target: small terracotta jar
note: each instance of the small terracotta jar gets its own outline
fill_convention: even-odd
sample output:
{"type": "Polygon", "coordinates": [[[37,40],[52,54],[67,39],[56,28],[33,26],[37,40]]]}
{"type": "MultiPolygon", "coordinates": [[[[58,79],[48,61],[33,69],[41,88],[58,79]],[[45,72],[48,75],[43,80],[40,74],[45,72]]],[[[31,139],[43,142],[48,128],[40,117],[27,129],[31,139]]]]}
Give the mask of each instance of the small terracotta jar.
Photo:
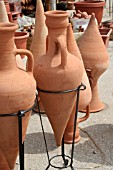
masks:
{"type": "MultiPolygon", "coordinates": [[[[77,142],[79,142],[81,138],[80,135],[79,131],[78,126],[79,123],[86,120],[89,116],[90,111],[89,110],[89,104],[92,98],[92,95],[90,86],[89,82],[84,66],[82,59],[82,57],[78,48],[78,47],[74,38],[73,31],[71,25],[68,26],[67,37],[67,47],[69,52],[77,57],[81,60],[83,69],[82,83],[86,86],[86,89],[82,91],[81,89],[80,93],[79,106],[79,112],[82,109],[86,109],[86,114],[83,118],[79,119],[77,119],[76,133],[74,141],[77,142]]],[[[65,131],[64,135],[64,139],[65,143],[72,143],[73,139],[74,125],[75,109],[75,105],[73,109],[73,110],[67,125],[65,131]]]]}
{"type": "MultiPolygon", "coordinates": [[[[25,110],[33,106],[35,98],[36,84],[36,83],[33,77],[33,57],[31,53],[27,50],[15,49],[14,44],[14,33],[18,27],[18,26],[12,23],[0,23],[0,65],[1,63],[0,70],[0,114],[7,114],[16,113],[20,110],[25,110]],[[28,56],[28,66],[27,71],[18,68],[17,65],[15,57],[18,54],[23,54],[28,56]]],[[[0,169],[4,169],[10,170],[14,169],[15,163],[18,153],[19,148],[18,129],[18,116],[8,116],[6,117],[0,117],[0,133],[2,137],[1,139],[0,137],[0,169]]],[[[22,139],[24,142],[27,127],[30,116],[30,112],[28,112],[22,119],[22,125],[23,129],[22,134],[22,139]]]]}
{"type": "Polygon", "coordinates": [[[96,15],[92,14],[89,24],[86,30],[82,36],[82,37],[79,38],[78,43],[79,49],[81,53],[83,59],[84,65],[86,70],[88,70],[88,74],[91,85],[92,93],[92,99],[90,103],[90,112],[96,112],[101,110],[104,108],[104,104],[101,101],[98,92],[98,88],[97,83],[100,76],[104,73],[107,68],[109,64],[109,56],[106,48],[102,39],[97,25],[96,24],[95,20],[95,16],[96,15]]]}
{"type": "MultiPolygon", "coordinates": [[[[16,47],[18,48],[16,49],[26,49],[27,44],[27,40],[29,36],[29,33],[27,32],[15,32],[15,37],[14,38],[16,47]]],[[[21,55],[21,58],[24,58],[24,55],[21,55]]]]}
{"type": "MultiPolygon", "coordinates": [[[[62,91],[72,89],[78,87],[81,83],[83,71],[81,60],[70,53],[68,52],[67,47],[66,39],[67,35],[67,28],[69,24],[68,17],[68,13],[63,11],[49,11],[45,13],[46,17],[46,24],[48,28],[48,43],[47,52],[45,55],[41,56],[37,59],[37,63],[35,66],[34,72],[35,80],[36,78],[38,88],[45,90],[52,91],[62,91]]],[[[47,94],[39,91],[39,94],[45,110],[53,129],[55,136],[57,146],[61,145],[62,138],[67,124],[73,109],[76,99],[76,93],[75,91],[70,93],[58,94],[47,94]]]]}

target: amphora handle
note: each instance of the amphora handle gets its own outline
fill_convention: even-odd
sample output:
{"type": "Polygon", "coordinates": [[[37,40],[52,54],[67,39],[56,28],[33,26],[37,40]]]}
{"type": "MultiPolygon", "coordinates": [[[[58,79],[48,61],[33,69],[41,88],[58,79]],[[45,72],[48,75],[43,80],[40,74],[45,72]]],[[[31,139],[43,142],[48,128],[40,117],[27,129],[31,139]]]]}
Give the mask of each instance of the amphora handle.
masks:
{"type": "Polygon", "coordinates": [[[65,43],[67,43],[63,41],[63,36],[59,36],[61,37],[58,37],[56,43],[58,43],[61,51],[61,65],[64,70],[65,68],[65,67],[67,64],[67,51],[65,43]]]}
{"type": "Polygon", "coordinates": [[[90,106],[89,104],[86,108],[86,113],[84,117],[80,118],[77,119],[77,123],[83,122],[83,121],[87,120],[90,114],[90,106]]]}
{"type": "Polygon", "coordinates": [[[15,49],[14,54],[16,55],[20,54],[18,55],[26,55],[28,58],[27,71],[27,72],[32,73],[33,73],[34,62],[32,53],[29,51],[25,49],[15,49]]]}

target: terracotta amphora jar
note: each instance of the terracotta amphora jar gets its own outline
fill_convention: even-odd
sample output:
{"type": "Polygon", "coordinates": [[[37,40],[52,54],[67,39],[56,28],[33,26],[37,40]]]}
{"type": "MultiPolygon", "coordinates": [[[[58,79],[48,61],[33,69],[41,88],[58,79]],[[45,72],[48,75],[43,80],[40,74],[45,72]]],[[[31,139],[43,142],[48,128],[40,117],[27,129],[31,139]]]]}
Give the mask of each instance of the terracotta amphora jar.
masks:
{"type": "Polygon", "coordinates": [[[41,0],[37,0],[36,12],[36,16],[35,29],[32,42],[30,50],[32,53],[34,57],[34,65],[37,63],[35,62],[37,59],[38,58],[42,55],[46,53],[46,38],[48,33],[47,28],[45,24],[45,20],[44,9],[42,3],[42,1],[41,0]]]}
{"type": "Polygon", "coordinates": [[[96,24],[95,20],[95,16],[96,15],[92,14],[89,24],[87,28],[82,37],[79,38],[78,42],[78,46],[82,56],[85,67],[85,68],[88,72],[88,75],[91,83],[92,95],[92,99],[90,105],[90,112],[94,112],[102,110],[104,108],[104,104],[101,101],[99,97],[98,90],[97,82],[99,78],[104,72],[107,68],[109,63],[109,56],[106,48],[102,39],[97,25],[96,24]]]}
{"type": "MultiPolygon", "coordinates": [[[[0,1],[0,23],[8,22],[11,20],[8,19],[7,12],[5,6],[4,1],[0,1]]],[[[24,69],[25,67],[25,66],[22,61],[20,55],[16,55],[16,59],[18,67],[24,69]]],[[[11,13],[10,11],[9,13],[11,13]]],[[[16,49],[16,46],[15,47],[16,49]]]]}
{"type": "MultiPolygon", "coordinates": [[[[86,114],[83,118],[79,119],[77,119],[77,123],[75,139],[74,141],[77,142],[81,139],[79,131],[78,126],[79,123],[86,120],[89,116],[89,104],[92,98],[92,94],[89,81],[86,73],[82,59],[82,57],[79,50],[75,40],[74,38],[73,31],[71,25],[68,26],[67,35],[67,47],[69,52],[74,55],[80,59],[81,59],[83,69],[82,82],[86,87],[86,89],[82,91],[81,89],[80,93],[79,106],[79,110],[87,108],[86,109],[86,114]]],[[[64,137],[65,143],[72,143],[73,139],[74,122],[75,109],[75,105],[73,109],[73,110],[67,125],[65,130],[64,137]]]]}
{"type": "Polygon", "coordinates": [[[100,24],[102,19],[104,6],[105,6],[105,2],[104,1],[100,1],[96,0],[96,1],[89,0],[87,1],[81,1],[75,2],[75,7],[76,11],[80,10],[81,12],[85,12],[84,11],[88,13],[90,15],[93,13],[95,13],[95,16],[98,22],[98,26],[100,24]]]}
{"type": "MultiPolygon", "coordinates": [[[[46,17],[46,24],[48,28],[48,49],[46,54],[42,56],[40,56],[37,60],[37,65],[35,65],[35,69],[34,75],[37,82],[38,89],[39,88],[44,90],[53,91],[61,91],[71,89],[78,87],[81,83],[83,71],[81,60],[68,52],[67,47],[66,39],[67,35],[67,28],[69,24],[68,19],[68,13],[63,11],[49,11],[45,13],[46,17]]],[[[76,92],[67,93],[63,94],[47,94],[39,91],[39,94],[45,110],[53,129],[55,136],[57,146],[61,145],[61,141],[67,124],[75,103],[76,97],[76,92]]]]}
{"type": "MultiPolygon", "coordinates": [[[[27,40],[29,36],[29,33],[27,32],[15,32],[15,37],[14,38],[16,47],[18,48],[16,49],[26,49],[27,44],[27,40]]],[[[22,58],[24,58],[24,55],[21,55],[22,58]]]]}
{"type": "MultiPolygon", "coordinates": [[[[32,52],[34,59],[34,67],[36,63],[36,61],[38,58],[46,53],[46,38],[48,34],[48,32],[47,28],[45,24],[45,18],[43,5],[41,0],[37,0],[36,11],[35,29],[32,42],[30,50],[32,52]]],[[[39,98],[39,103],[41,111],[41,112],[45,112],[41,101],[39,98]]]]}
{"type": "Polygon", "coordinates": [[[4,21],[8,20],[7,12],[5,6],[4,1],[0,1],[0,22],[6,22],[4,21]]]}
{"type": "MultiPolygon", "coordinates": [[[[36,84],[36,83],[33,77],[33,58],[32,54],[28,51],[19,49],[19,50],[15,49],[14,44],[14,33],[18,26],[12,23],[0,23],[0,64],[1,62],[0,71],[0,114],[5,114],[16,113],[20,110],[25,110],[33,106],[35,98],[36,84]],[[28,56],[28,66],[27,71],[22,70],[17,67],[15,55],[17,54],[24,54],[28,56]]],[[[1,134],[0,143],[0,169],[14,170],[15,163],[18,153],[18,144],[19,146],[18,139],[18,116],[10,116],[8,117],[0,117],[0,136],[1,134]]],[[[28,112],[23,118],[23,129],[22,136],[24,142],[27,127],[30,116],[30,112],[28,112]]]]}

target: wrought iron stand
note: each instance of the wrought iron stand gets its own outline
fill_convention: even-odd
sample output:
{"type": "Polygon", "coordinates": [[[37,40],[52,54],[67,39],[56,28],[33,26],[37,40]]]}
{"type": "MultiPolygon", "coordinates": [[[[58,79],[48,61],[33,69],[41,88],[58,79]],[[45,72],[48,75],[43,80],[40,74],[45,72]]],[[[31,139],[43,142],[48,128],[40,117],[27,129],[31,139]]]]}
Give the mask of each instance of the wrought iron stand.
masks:
{"type": "Polygon", "coordinates": [[[16,113],[6,114],[0,114],[0,117],[7,117],[14,116],[18,116],[18,125],[19,139],[18,137],[19,143],[19,158],[20,166],[20,170],[24,170],[24,142],[22,142],[22,121],[23,115],[24,117],[26,113],[33,109],[33,108],[35,104],[32,106],[32,107],[26,110],[21,110],[16,113]]]}
{"type": "Polygon", "coordinates": [[[63,169],[69,167],[73,170],[74,170],[73,166],[73,162],[74,146],[74,142],[76,130],[76,126],[77,118],[78,111],[79,97],[80,90],[85,90],[86,88],[86,86],[82,84],[77,87],[77,88],[69,90],[61,91],[48,91],[37,88],[38,91],[45,93],[52,94],[50,93],[58,94],[69,93],[75,91],[77,91],[76,107],[75,112],[74,127],[73,135],[73,139],[71,151],[71,156],[65,155],[65,149],[64,140],[64,136],[63,136],[61,148],[61,155],[57,155],[51,158],[49,157],[49,153],[47,145],[47,143],[44,130],[41,114],[38,100],[38,94],[37,97],[37,102],[38,108],[38,112],[34,111],[37,113],[39,113],[40,120],[43,134],[46,150],[48,161],[48,165],[46,169],[44,170],[48,170],[50,166],[54,168],[63,169]],[[63,160],[63,166],[59,167],[52,164],[52,160],[58,157],[61,157],[63,160]]]}

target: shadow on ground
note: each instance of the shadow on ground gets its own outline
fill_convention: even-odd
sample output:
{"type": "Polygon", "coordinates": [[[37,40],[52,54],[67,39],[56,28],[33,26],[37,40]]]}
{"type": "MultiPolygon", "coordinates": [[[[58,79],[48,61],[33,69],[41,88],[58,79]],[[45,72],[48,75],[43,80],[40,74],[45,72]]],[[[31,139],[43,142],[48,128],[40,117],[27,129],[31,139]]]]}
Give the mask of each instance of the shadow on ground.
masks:
{"type": "MultiPolygon", "coordinates": [[[[42,132],[39,132],[35,133],[31,133],[26,135],[25,146],[25,153],[28,154],[37,154],[46,153],[46,151],[44,141],[43,134],[42,132]]],[[[51,151],[55,150],[57,147],[55,143],[54,135],[51,133],[49,133],[45,132],[46,139],[48,147],[48,150],[51,151]]]]}
{"type": "Polygon", "coordinates": [[[74,159],[76,159],[78,161],[88,163],[93,163],[106,165],[113,166],[113,125],[109,124],[97,124],[95,125],[86,127],[86,128],[81,129],[81,134],[82,138],[80,142],[75,146],[74,155],[74,159]]]}

